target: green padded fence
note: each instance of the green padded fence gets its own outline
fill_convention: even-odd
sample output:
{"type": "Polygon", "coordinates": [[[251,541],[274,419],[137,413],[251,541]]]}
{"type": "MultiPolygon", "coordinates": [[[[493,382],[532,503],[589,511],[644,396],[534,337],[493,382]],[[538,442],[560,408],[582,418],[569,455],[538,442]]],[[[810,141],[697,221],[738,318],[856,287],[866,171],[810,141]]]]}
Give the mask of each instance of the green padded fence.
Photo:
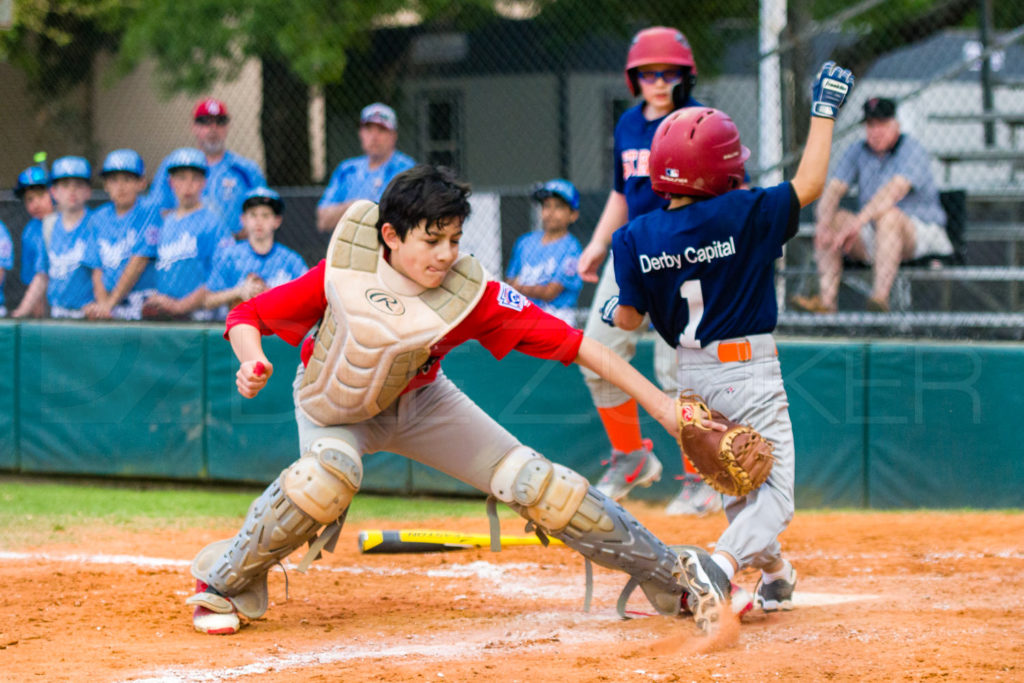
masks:
{"type": "MultiPolygon", "coordinates": [[[[269,481],[299,455],[290,390],[299,352],[275,337],[263,340],[276,374],[257,399],[243,400],[233,387],[237,364],[220,327],[3,321],[0,328],[0,471],[14,472],[261,483],[269,481]]],[[[1024,412],[1024,398],[1017,387],[1024,372],[1024,348],[1013,345],[934,345],[782,341],[779,349],[797,447],[797,506],[802,507],[1024,507],[1024,460],[1014,426],[1024,412]]],[[[474,342],[455,349],[444,362],[445,373],[484,409],[528,445],[594,480],[609,447],[578,370],[514,353],[499,363],[474,342]]],[[[393,454],[381,453],[366,456],[364,490],[406,494],[470,494],[474,491],[456,480],[393,454]]],[[[676,492],[682,467],[674,441],[646,415],[644,427],[666,467],[662,480],[637,496],[664,500],[676,492]]],[[[641,343],[635,364],[650,377],[652,344],[641,343]]]]}

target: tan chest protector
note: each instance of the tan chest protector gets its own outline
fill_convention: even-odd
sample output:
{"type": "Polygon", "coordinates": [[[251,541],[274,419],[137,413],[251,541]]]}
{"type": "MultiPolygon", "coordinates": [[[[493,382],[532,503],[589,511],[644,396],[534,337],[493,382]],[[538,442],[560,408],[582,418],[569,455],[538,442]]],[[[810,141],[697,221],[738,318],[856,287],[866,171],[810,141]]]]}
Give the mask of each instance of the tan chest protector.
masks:
{"type": "Polygon", "coordinates": [[[378,205],[363,199],[350,206],[333,232],[326,259],[325,291],[328,305],[298,392],[298,405],[316,425],[349,424],[364,421],[390,406],[430,357],[430,348],[467,316],[485,292],[486,273],[473,256],[460,257],[438,288],[426,289],[394,270],[385,260],[377,236],[378,205]]]}

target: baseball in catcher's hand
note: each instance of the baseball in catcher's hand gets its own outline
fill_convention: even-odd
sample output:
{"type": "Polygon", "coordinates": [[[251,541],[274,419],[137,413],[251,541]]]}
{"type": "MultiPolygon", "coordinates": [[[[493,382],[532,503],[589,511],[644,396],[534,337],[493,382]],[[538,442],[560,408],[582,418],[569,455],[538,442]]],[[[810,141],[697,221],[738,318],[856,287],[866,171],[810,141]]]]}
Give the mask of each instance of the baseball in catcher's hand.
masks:
{"type": "Polygon", "coordinates": [[[753,428],[736,423],[717,411],[710,410],[702,398],[694,394],[680,394],[676,402],[679,431],[678,440],[683,451],[710,486],[721,493],[738,497],[754,491],[764,483],[770,473],[774,460],[772,453],[774,446],[753,428]],[[717,422],[727,425],[723,434],[712,426],[717,422]]]}
{"type": "Polygon", "coordinates": [[[273,372],[273,366],[269,361],[265,360],[253,360],[242,362],[236,374],[236,385],[240,394],[246,398],[254,398],[266,384],[273,372]]]}

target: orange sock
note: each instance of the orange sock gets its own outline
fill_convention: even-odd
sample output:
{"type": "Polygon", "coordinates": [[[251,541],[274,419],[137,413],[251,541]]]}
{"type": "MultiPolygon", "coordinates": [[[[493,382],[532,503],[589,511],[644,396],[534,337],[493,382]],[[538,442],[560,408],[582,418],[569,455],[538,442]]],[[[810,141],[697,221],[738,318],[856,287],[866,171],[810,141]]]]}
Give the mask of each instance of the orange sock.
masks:
{"type": "Polygon", "coordinates": [[[626,402],[617,406],[602,408],[597,409],[611,444],[614,449],[628,453],[642,448],[643,444],[642,436],[639,424],[639,417],[637,403],[633,398],[626,402]]]}

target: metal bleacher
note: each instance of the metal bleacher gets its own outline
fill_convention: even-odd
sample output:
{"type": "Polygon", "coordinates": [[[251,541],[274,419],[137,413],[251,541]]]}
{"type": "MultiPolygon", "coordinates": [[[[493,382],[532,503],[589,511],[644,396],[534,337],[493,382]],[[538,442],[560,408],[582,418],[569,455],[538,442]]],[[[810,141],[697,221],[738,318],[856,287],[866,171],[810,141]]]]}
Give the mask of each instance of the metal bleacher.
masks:
{"type": "Polygon", "coordinates": [[[962,235],[963,260],[952,264],[934,258],[901,267],[891,293],[889,313],[865,312],[864,305],[871,288],[871,270],[864,268],[844,268],[837,314],[810,314],[786,309],[789,296],[816,290],[817,278],[813,257],[813,222],[802,222],[797,236],[788,243],[785,257],[779,266],[779,287],[783,303],[780,308],[779,329],[783,333],[864,336],[906,334],[945,338],[983,338],[1020,340],[1024,336],[1024,189],[968,193],[966,200],[966,219],[962,235]]]}

